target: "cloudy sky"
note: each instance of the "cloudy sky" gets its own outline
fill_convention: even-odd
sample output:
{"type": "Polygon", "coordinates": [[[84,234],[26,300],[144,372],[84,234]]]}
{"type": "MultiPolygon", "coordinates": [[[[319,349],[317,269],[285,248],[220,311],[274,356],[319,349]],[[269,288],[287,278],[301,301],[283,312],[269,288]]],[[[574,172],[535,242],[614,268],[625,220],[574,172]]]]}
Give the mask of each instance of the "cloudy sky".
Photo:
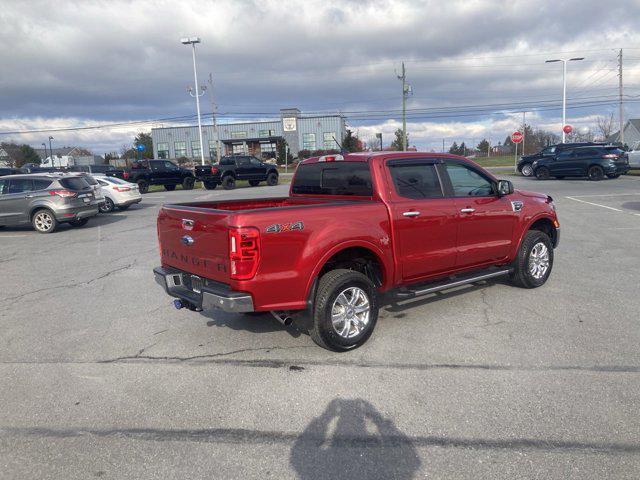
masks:
{"type": "MultiPolygon", "coordinates": [[[[0,0],[0,140],[38,145],[52,134],[55,145],[82,145],[100,154],[129,145],[136,132],[193,120],[194,102],[185,89],[193,83],[190,49],[178,41],[187,34],[201,36],[197,62],[202,85],[212,73],[220,122],[277,117],[280,108],[296,106],[304,112],[343,112],[349,124],[366,141],[380,130],[388,140],[400,125],[401,87],[395,73],[404,59],[413,94],[408,103],[410,143],[422,149],[438,149],[454,141],[478,142],[483,136],[497,142],[518,126],[525,109],[528,123],[560,132],[561,64],[544,64],[546,59],[585,56],[585,61],[569,63],[568,86],[568,122],[579,128],[591,125],[597,115],[617,113],[617,53],[623,47],[626,117],[640,117],[640,1],[524,1],[501,2],[488,0],[444,1],[341,0],[179,1],[70,1],[0,0]],[[10,133],[112,124],[126,123],[108,128],[49,132],[10,133]]],[[[210,97],[204,96],[203,112],[211,112],[210,97]]]]}

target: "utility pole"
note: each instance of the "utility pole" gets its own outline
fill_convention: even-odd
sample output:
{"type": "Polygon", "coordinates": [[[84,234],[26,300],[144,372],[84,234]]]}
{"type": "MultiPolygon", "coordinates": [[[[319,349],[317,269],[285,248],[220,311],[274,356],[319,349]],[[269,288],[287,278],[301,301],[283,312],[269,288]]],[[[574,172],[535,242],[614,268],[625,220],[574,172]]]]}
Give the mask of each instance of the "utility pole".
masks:
{"type": "Polygon", "coordinates": [[[406,82],[406,76],[405,65],[402,61],[402,74],[398,76],[396,71],[396,74],[398,79],[402,81],[402,133],[403,131],[402,147],[403,151],[407,151],[407,144],[406,121],[406,101],[410,88],[410,87],[406,82]]]}
{"type": "Polygon", "coordinates": [[[202,131],[201,117],[199,97],[205,94],[205,92],[200,93],[200,88],[198,84],[196,61],[196,50],[195,48],[196,44],[201,43],[200,37],[189,37],[187,38],[182,38],[180,43],[187,45],[191,45],[192,49],[192,54],[194,78],[194,88],[195,94],[190,90],[188,90],[191,96],[195,97],[196,101],[197,118],[198,122],[198,128],[200,149],[201,165],[205,165],[202,131]]]}
{"type": "Polygon", "coordinates": [[[442,142],[442,153],[446,152],[445,151],[445,140],[443,137],[442,142]]]}
{"type": "Polygon", "coordinates": [[[525,132],[526,132],[525,120],[526,116],[526,112],[523,111],[523,115],[522,132],[523,136],[522,145],[523,145],[522,150],[522,155],[525,155],[525,140],[526,136],[525,132]]]}
{"type": "Polygon", "coordinates": [[[618,64],[619,74],[618,72],[619,80],[619,113],[620,133],[619,137],[621,145],[624,145],[624,118],[623,95],[623,50],[620,48],[618,58],[618,64]]]}
{"type": "Polygon", "coordinates": [[[213,127],[216,137],[216,163],[219,163],[221,154],[219,132],[218,134],[216,115],[217,108],[216,106],[215,99],[213,91],[213,82],[212,75],[210,72],[208,81],[209,85],[209,91],[211,99],[212,107],[212,123],[213,127]]]}

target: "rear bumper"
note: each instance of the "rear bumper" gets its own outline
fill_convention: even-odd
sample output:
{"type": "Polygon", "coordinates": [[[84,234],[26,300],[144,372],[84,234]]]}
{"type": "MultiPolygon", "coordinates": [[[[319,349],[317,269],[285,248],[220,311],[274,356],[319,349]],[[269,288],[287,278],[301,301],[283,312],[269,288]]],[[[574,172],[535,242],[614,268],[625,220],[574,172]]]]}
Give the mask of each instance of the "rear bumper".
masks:
{"type": "Polygon", "coordinates": [[[245,292],[239,292],[233,291],[226,285],[218,283],[209,282],[201,287],[201,293],[196,292],[186,286],[187,282],[183,281],[183,276],[190,276],[190,274],[179,270],[170,268],[156,267],[153,271],[156,282],[163,288],[168,295],[179,299],[197,309],[205,311],[218,310],[234,313],[254,312],[253,301],[251,295],[245,292]]]}
{"type": "Polygon", "coordinates": [[[132,198],[134,199],[129,199],[117,202],[113,202],[117,207],[126,206],[134,204],[139,203],[141,202],[142,198],[132,198]]]}
{"type": "Polygon", "coordinates": [[[60,208],[56,208],[54,211],[55,216],[57,221],[62,222],[66,222],[96,216],[98,213],[98,203],[94,203],[83,207],[60,208]]]}

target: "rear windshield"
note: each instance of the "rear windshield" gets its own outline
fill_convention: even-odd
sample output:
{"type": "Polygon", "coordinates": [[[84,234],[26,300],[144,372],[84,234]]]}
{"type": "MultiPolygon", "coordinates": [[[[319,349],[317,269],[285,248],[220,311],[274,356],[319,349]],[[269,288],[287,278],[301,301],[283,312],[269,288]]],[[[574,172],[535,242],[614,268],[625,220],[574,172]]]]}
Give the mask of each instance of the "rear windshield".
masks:
{"type": "Polygon", "coordinates": [[[65,178],[60,180],[60,184],[65,188],[72,190],[83,190],[91,188],[85,179],[81,177],[73,177],[69,178],[65,178]]]}
{"type": "Polygon", "coordinates": [[[292,193],[296,194],[369,196],[373,195],[370,169],[368,163],[362,162],[320,162],[309,164],[302,164],[297,168],[292,187],[292,193]]]}

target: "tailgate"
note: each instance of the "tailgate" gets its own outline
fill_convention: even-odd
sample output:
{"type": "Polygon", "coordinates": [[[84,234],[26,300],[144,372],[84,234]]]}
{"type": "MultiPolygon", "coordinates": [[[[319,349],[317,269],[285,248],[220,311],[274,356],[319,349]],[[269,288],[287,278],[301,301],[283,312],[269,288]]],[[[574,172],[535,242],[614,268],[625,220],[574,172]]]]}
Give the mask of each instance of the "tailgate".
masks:
{"type": "Polygon", "coordinates": [[[220,282],[229,283],[229,263],[228,212],[201,208],[184,208],[166,206],[161,209],[158,218],[158,232],[163,266],[169,266],[183,270],[193,274],[220,282]]]}

